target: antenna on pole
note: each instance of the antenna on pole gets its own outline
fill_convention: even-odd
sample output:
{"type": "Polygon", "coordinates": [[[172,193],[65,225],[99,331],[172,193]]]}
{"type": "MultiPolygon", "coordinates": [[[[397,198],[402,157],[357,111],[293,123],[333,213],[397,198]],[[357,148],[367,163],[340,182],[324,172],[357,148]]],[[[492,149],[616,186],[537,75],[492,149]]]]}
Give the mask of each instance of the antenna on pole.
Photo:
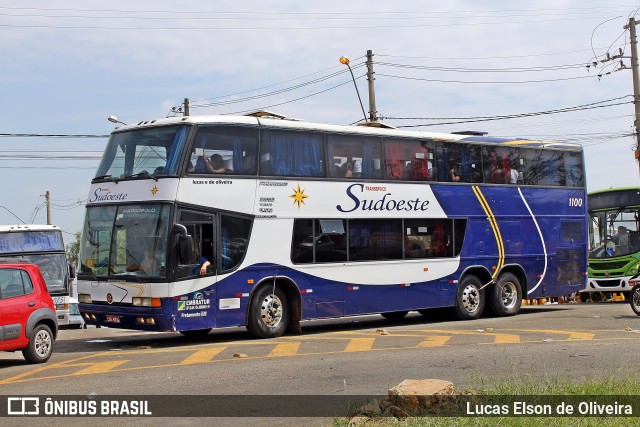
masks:
{"type": "Polygon", "coordinates": [[[367,116],[361,99],[355,79],[351,68],[349,64],[349,60],[346,56],[341,56],[339,62],[347,66],[351,74],[352,78],[356,91],[362,110],[364,117],[365,122],[367,122],[367,116]]]}

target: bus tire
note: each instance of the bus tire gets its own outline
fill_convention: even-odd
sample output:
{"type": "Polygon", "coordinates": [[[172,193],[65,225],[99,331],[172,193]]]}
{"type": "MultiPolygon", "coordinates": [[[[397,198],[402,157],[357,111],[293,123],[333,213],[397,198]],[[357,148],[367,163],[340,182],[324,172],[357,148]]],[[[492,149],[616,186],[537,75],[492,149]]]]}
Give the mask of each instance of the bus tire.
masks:
{"type": "Polygon", "coordinates": [[[263,286],[255,292],[250,305],[247,328],[252,335],[258,338],[275,338],[283,335],[288,326],[290,318],[290,312],[286,295],[279,287],[267,286],[263,286]]]}
{"type": "Polygon", "coordinates": [[[45,363],[51,356],[53,352],[54,340],[55,339],[50,328],[44,324],[38,324],[35,328],[29,342],[28,346],[22,350],[23,355],[27,362],[36,364],[37,363],[45,363]]]}
{"type": "Polygon", "coordinates": [[[488,298],[489,308],[492,313],[497,316],[509,316],[517,314],[520,309],[522,301],[522,288],[518,278],[514,274],[506,272],[500,275],[495,285],[490,288],[488,298]]]}
{"type": "Polygon", "coordinates": [[[391,312],[381,313],[381,314],[385,319],[393,321],[398,321],[404,318],[408,313],[408,311],[394,311],[396,312],[391,312]]]}
{"type": "Polygon", "coordinates": [[[193,338],[200,338],[205,336],[208,335],[212,328],[203,328],[205,329],[189,330],[180,331],[178,332],[186,337],[193,338]]]}
{"type": "Polygon", "coordinates": [[[630,304],[632,309],[636,315],[640,316],[640,285],[637,285],[632,288],[629,297],[630,304]]]}
{"type": "Polygon", "coordinates": [[[471,320],[479,318],[481,316],[485,306],[485,294],[482,288],[482,283],[476,276],[468,275],[463,278],[459,283],[457,289],[454,310],[457,317],[462,320],[471,320]]]}

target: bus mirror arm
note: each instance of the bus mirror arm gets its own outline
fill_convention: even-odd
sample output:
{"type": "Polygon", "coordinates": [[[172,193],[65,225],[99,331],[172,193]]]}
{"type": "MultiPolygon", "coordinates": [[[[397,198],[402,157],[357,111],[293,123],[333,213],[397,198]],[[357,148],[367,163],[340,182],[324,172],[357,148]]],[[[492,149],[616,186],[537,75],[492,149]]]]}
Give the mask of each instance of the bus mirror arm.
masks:
{"type": "Polygon", "coordinates": [[[177,234],[182,237],[186,237],[188,234],[187,229],[184,225],[180,224],[174,224],[172,229],[173,233],[177,234]]]}

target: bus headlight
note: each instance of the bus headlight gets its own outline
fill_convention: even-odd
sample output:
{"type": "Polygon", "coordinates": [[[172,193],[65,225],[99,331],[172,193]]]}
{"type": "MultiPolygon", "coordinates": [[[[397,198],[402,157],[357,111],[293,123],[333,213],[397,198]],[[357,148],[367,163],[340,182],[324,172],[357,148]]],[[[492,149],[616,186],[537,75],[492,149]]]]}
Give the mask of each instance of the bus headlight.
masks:
{"type": "Polygon", "coordinates": [[[92,299],[90,294],[78,294],[78,301],[81,303],[92,303],[92,299]]]}
{"type": "Polygon", "coordinates": [[[157,298],[141,297],[133,297],[132,299],[132,303],[134,306],[151,307],[161,307],[161,299],[157,298]]]}

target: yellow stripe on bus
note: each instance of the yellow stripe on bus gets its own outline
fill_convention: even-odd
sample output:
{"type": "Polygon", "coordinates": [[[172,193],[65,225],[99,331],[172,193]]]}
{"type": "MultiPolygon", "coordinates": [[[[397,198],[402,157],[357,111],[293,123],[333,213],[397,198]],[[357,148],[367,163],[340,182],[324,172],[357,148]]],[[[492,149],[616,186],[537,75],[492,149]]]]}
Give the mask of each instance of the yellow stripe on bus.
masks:
{"type": "Polygon", "coordinates": [[[504,246],[503,240],[498,226],[497,221],[491,209],[489,204],[478,186],[473,186],[472,188],[482,207],[492,228],[497,245],[498,249],[498,262],[495,270],[492,276],[494,279],[504,264],[505,255],[504,246]]]}

